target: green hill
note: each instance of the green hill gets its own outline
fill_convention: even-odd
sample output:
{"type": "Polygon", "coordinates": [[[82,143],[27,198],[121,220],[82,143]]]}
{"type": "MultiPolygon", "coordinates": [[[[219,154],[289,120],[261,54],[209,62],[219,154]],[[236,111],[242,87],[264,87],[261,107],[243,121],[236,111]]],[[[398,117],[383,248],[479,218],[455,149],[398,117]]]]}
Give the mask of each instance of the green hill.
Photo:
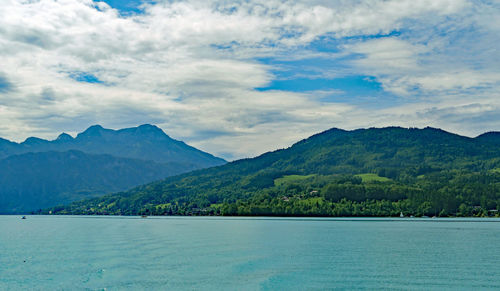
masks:
{"type": "Polygon", "coordinates": [[[462,215],[466,216],[495,214],[500,207],[500,174],[496,169],[500,168],[500,150],[495,133],[476,138],[468,138],[433,128],[424,129],[389,127],[353,130],[331,129],[301,141],[289,148],[267,153],[255,158],[236,161],[222,166],[196,171],[138,187],[128,191],[50,209],[56,213],[65,214],[120,214],[245,215],[372,216],[393,216],[402,213],[409,215],[462,215]]]}

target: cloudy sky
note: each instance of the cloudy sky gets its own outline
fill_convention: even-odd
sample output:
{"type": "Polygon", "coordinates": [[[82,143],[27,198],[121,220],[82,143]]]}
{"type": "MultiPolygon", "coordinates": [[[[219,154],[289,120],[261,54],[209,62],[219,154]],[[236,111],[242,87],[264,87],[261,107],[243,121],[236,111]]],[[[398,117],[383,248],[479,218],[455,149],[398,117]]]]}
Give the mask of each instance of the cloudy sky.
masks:
{"type": "Polygon", "coordinates": [[[20,142],[31,135],[52,139],[63,131],[74,135],[95,123],[110,128],[130,127],[145,123],[157,124],[170,136],[230,160],[284,147],[310,135],[332,127],[348,129],[394,125],[409,127],[432,126],[469,136],[500,128],[500,1],[434,0],[357,1],[353,0],[281,1],[276,0],[250,1],[172,1],[10,0],[0,0],[0,137],[20,142]]]}

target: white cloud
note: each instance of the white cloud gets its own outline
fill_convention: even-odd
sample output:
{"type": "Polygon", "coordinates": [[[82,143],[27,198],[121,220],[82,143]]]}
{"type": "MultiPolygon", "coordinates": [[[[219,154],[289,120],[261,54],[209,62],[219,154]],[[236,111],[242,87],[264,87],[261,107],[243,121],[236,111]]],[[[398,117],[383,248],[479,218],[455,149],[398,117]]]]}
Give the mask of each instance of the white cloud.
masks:
{"type": "Polygon", "coordinates": [[[160,1],[156,4],[144,4],[145,14],[124,16],[106,4],[89,0],[46,0],[34,1],[2,0],[0,14],[0,76],[11,88],[0,92],[0,136],[19,141],[31,135],[53,138],[61,131],[77,132],[96,122],[109,127],[135,126],[139,123],[156,123],[171,135],[216,154],[224,154],[228,157],[243,157],[286,146],[299,139],[332,126],[350,128],[388,124],[445,126],[463,133],[476,133],[480,127],[460,124],[464,119],[476,118],[478,124],[498,125],[498,118],[480,121],[478,117],[481,113],[498,112],[499,57],[498,46],[493,39],[500,30],[498,5],[464,0],[388,1],[208,1],[160,1]],[[323,71],[322,76],[340,76],[346,74],[374,76],[387,92],[406,98],[413,97],[411,105],[388,105],[378,110],[353,103],[327,102],[320,98],[325,92],[258,91],[253,88],[264,87],[273,80],[276,66],[257,61],[261,56],[293,61],[313,57],[328,59],[337,58],[341,67],[323,71]],[[321,37],[335,39],[340,45],[340,51],[333,53],[317,52],[307,46],[321,37]],[[72,79],[77,74],[97,77],[103,83],[91,84],[72,79]],[[399,30],[401,35],[380,36],[399,30]],[[461,103],[453,104],[458,97],[461,103]]]}

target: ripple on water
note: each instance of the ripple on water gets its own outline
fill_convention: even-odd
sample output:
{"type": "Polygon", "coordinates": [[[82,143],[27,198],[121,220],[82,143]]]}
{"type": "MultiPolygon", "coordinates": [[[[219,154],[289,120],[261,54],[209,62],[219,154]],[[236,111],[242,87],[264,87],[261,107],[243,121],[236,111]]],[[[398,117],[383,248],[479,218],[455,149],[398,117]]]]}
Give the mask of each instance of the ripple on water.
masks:
{"type": "Polygon", "coordinates": [[[500,270],[497,266],[500,256],[500,234],[497,220],[432,220],[346,219],[188,218],[157,218],[145,219],[114,217],[29,216],[26,221],[12,216],[0,216],[0,290],[22,289],[63,290],[67,289],[112,290],[128,289],[217,290],[290,290],[342,288],[347,289],[402,289],[425,290],[460,289],[499,289],[500,270]]]}

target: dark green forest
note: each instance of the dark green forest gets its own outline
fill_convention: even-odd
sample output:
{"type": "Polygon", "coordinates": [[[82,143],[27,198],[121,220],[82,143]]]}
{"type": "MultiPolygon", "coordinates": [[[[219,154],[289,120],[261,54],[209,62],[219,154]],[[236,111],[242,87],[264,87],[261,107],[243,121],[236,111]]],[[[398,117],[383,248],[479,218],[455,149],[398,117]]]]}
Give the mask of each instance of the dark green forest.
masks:
{"type": "Polygon", "coordinates": [[[413,128],[387,127],[348,131],[334,128],[301,141],[288,148],[267,153],[255,158],[239,160],[225,165],[196,171],[155,182],[127,191],[44,210],[42,213],[63,214],[140,215],[231,215],[260,216],[398,216],[402,213],[407,216],[497,216],[500,208],[500,134],[494,132],[484,134],[475,138],[464,137],[434,128],[419,129],[413,128]]]}

